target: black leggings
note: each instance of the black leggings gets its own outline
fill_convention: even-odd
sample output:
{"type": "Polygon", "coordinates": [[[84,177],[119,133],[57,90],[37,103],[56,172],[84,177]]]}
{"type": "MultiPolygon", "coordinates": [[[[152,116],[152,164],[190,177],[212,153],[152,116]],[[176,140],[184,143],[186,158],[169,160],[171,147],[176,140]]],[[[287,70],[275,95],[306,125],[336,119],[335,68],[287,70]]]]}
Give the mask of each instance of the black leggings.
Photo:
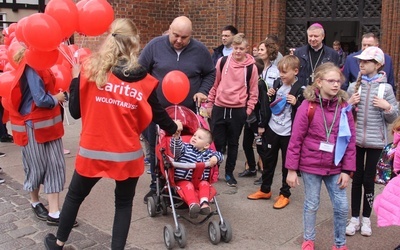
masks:
{"type": "Polygon", "coordinates": [[[374,187],[375,185],[374,180],[376,172],[376,165],[379,159],[380,154],[382,149],[361,148],[361,147],[356,146],[356,171],[353,177],[351,192],[351,209],[352,217],[359,217],[360,213],[361,205],[361,201],[363,201],[362,216],[365,217],[370,217],[372,209],[372,205],[374,200],[374,187]],[[364,195],[363,192],[363,187],[364,189],[364,195]]]}
{"type": "MultiPolygon", "coordinates": [[[[111,249],[115,250],[124,249],[130,225],[132,212],[132,204],[138,179],[139,178],[129,178],[123,181],[116,181],[115,196],[115,212],[113,225],[111,249]]],[[[76,219],[79,208],[83,201],[89,194],[93,186],[102,178],[89,178],[80,175],[75,171],[72,178],[60,215],[60,221],[57,233],[57,239],[63,242],[67,241],[76,219]]]]}

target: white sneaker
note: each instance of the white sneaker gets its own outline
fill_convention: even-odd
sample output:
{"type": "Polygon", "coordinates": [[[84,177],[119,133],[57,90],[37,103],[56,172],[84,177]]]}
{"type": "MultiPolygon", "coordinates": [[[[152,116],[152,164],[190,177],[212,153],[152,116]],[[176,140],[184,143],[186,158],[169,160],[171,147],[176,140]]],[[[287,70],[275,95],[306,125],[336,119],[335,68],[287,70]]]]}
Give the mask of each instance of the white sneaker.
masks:
{"type": "Polygon", "coordinates": [[[371,224],[370,219],[366,217],[365,216],[362,220],[361,235],[366,236],[368,237],[372,235],[371,224]]]}
{"type": "Polygon", "coordinates": [[[346,235],[351,236],[353,236],[356,232],[356,231],[360,230],[360,221],[358,217],[352,217],[349,222],[346,228],[346,235]]]}

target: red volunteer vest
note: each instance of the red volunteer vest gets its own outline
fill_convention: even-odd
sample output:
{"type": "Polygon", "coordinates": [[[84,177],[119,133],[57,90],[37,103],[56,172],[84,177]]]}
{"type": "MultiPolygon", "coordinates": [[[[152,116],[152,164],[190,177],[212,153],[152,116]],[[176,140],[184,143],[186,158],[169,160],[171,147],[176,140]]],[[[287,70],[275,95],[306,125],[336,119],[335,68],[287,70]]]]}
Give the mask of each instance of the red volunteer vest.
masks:
{"type": "Polygon", "coordinates": [[[81,73],[80,90],[80,102],[82,122],[82,128],[80,146],[76,161],[76,169],[79,174],[88,177],[105,177],[117,180],[124,180],[130,177],[138,177],[144,172],[144,166],[143,153],[140,142],[139,137],[141,133],[150,123],[152,119],[152,110],[147,100],[151,93],[156,88],[158,81],[153,77],[148,75],[140,81],[129,83],[124,82],[110,73],[106,85],[99,90],[94,82],[89,82],[81,73]]]}
{"type": "MultiPolygon", "coordinates": [[[[16,71],[16,77],[11,86],[10,96],[8,98],[4,97],[2,99],[2,103],[5,109],[9,111],[9,115],[14,142],[20,146],[25,146],[28,142],[28,138],[25,123],[29,120],[32,122],[35,139],[38,143],[43,143],[55,140],[61,138],[64,134],[64,129],[61,114],[61,109],[57,103],[53,109],[43,108],[37,107],[33,101],[32,106],[31,113],[22,116],[19,112],[19,108],[22,98],[19,79],[20,79],[25,68],[26,63],[22,62],[21,63],[16,71]]],[[[55,93],[54,89],[55,79],[53,73],[49,70],[36,71],[36,72],[42,80],[44,84],[45,91],[50,92],[53,96],[55,93]]]]}

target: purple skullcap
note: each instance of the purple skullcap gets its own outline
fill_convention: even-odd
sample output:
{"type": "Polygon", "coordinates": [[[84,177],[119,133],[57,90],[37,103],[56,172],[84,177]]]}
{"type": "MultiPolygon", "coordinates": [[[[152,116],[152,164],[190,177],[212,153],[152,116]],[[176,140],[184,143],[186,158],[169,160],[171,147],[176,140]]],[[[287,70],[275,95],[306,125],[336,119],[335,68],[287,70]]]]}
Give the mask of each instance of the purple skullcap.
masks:
{"type": "Polygon", "coordinates": [[[317,27],[323,29],[324,29],[322,25],[319,23],[314,23],[309,27],[317,27]]]}

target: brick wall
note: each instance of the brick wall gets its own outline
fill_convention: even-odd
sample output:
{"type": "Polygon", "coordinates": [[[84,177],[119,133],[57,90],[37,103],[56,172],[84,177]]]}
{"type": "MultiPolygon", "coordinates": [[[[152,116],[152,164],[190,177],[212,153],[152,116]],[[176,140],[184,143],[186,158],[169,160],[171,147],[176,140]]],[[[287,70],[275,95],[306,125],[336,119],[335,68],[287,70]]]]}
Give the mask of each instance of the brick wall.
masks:
{"type": "MultiPolygon", "coordinates": [[[[284,13],[276,10],[284,8],[285,1],[268,0],[264,1],[235,0],[188,0],[184,1],[174,0],[143,0],[139,1],[119,0],[109,0],[115,12],[115,17],[125,17],[132,18],[140,30],[142,47],[154,37],[162,34],[162,32],[168,29],[171,22],[175,17],[182,15],[188,16],[193,21],[193,37],[203,42],[212,52],[212,48],[221,44],[220,36],[222,27],[231,24],[238,28],[239,32],[245,33],[250,43],[257,43],[264,39],[266,35],[270,33],[277,34],[280,38],[284,38],[284,30],[281,25],[284,27],[284,13]]],[[[94,49],[102,39],[102,37],[84,37],[79,35],[75,35],[75,43],[94,49]]]]}
{"type": "Polygon", "coordinates": [[[400,1],[398,0],[383,0],[382,3],[381,33],[380,46],[385,53],[389,54],[392,58],[394,69],[394,73],[396,81],[397,87],[397,99],[400,100],[400,89],[399,85],[400,75],[400,63],[399,65],[400,57],[400,13],[399,15],[400,1]]]}
{"type": "MultiPolygon", "coordinates": [[[[168,29],[171,22],[175,17],[182,15],[188,16],[193,21],[193,37],[204,43],[211,52],[213,48],[221,44],[220,36],[222,27],[231,24],[238,28],[239,32],[245,33],[248,39],[250,44],[258,43],[264,39],[267,34],[276,34],[281,40],[281,52],[283,52],[285,33],[285,18],[286,0],[170,0],[108,0],[114,8],[115,13],[115,17],[124,17],[131,18],[135,22],[139,29],[141,34],[141,45],[143,46],[154,37],[162,34],[162,32],[168,29]]],[[[382,0],[381,46],[384,51],[392,56],[397,83],[400,78],[399,62],[400,58],[400,16],[398,10],[400,7],[400,0],[382,0]]],[[[79,35],[75,35],[75,42],[84,46],[92,49],[96,47],[101,39],[101,37],[83,37],[79,35]]]]}

